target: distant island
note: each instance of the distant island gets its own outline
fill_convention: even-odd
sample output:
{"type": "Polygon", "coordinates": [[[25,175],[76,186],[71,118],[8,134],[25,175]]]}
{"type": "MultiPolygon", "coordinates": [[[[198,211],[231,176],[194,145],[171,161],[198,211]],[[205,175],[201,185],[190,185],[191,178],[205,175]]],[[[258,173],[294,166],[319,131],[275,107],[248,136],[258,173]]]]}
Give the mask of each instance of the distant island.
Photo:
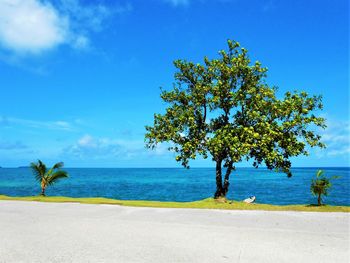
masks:
{"type": "Polygon", "coordinates": [[[29,168],[29,166],[20,166],[17,168],[29,168]]]}

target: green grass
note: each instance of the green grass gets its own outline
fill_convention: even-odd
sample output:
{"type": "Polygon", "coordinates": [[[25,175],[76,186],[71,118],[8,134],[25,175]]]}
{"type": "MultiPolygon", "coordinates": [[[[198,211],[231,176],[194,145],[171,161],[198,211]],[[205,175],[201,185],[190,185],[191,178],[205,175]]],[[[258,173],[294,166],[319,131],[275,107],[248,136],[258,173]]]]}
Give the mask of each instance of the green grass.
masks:
{"type": "Polygon", "coordinates": [[[36,196],[22,197],[11,197],[3,195],[0,195],[0,200],[13,200],[28,201],[51,202],[60,202],[58,203],[66,202],[88,204],[106,204],[127,206],[146,207],[171,208],[186,208],[209,209],[245,210],[255,210],[278,211],[294,211],[317,212],[350,212],[350,206],[332,206],[324,205],[326,206],[304,205],[274,205],[254,203],[255,204],[247,204],[242,202],[232,201],[223,202],[215,200],[212,198],[208,198],[203,200],[191,202],[167,202],[153,201],[119,200],[99,197],[89,198],[76,198],[59,196],[49,197],[36,196]]]}

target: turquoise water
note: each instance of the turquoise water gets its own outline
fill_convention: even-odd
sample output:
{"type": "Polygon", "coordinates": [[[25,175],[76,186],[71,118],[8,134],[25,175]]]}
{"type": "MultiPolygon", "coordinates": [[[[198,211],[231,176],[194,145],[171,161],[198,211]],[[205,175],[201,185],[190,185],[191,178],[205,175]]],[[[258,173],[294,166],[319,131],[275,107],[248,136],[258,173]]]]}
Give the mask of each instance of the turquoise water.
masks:
{"type": "MultiPolygon", "coordinates": [[[[114,168],[74,168],[65,170],[69,172],[70,177],[47,189],[47,195],[59,195],[75,197],[93,197],[97,196],[120,199],[172,201],[190,201],[202,199],[213,196],[215,189],[215,170],[210,168],[192,168],[188,170],[181,168],[130,169],[114,168]]],[[[240,200],[255,194],[259,203],[282,204],[308,204],[315,203],[316,199],[310,194],[310,182],[318,168],[293,168],[293,178],[287,178],[285,174],[269,171],[265,169],[243,168],[238,168],[231,176],[231,183],[228,197],[231,199],[240,200]]],[[[1,168],[0,173],[0,194],[12,196],[21,196],[36,195],[41,191],[29,168],[1,168]]],[[[350,205],[350,168],[322,168],[328,176],[337,175],[342,177],[333,181],[333,185],[329,196],[325,200],[327,204],[338,205],[350,205]]]]}

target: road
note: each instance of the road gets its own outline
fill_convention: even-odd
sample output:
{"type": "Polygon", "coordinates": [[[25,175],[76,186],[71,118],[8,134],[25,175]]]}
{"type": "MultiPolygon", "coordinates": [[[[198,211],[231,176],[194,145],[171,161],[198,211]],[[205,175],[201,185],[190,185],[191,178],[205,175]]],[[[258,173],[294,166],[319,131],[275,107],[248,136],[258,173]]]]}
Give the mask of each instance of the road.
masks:
{"type": "Polygon", "coordinates": [[[246,263],[267,262],[298,262],[317,263],[328,262],[346,263],[350,262],[350,252],[349,233],[350,213],[277,212],[263,211],[239,211],[126,207],[114,205],[94,205],[71,203],[47,203],[16,201],[0,201],[0,262],[36,262],[85,262],[162,262],[237,262],[246,263]]]}

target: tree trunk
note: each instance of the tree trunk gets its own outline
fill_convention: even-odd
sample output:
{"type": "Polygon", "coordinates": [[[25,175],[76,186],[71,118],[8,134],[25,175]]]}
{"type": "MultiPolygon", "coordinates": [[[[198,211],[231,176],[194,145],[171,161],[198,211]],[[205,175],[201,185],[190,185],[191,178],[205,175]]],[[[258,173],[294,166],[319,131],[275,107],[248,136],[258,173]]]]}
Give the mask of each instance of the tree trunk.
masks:
{"type": "Polygon", "coordinates": [[[222,165],[222,160],[217,160],[216,163],[216,191],[214,197],[216,199],[221,197],[225,197],[224,193],[223,193],[222,176],[222,170],[221,163],[222,165]]]}
{"type": "Polygon", "coordinates": [[[41,196],[45,196],[45,187],[42,187],[41,196]]]}
{"type": "Polygon", "coordinates": [[[229,162],[227,166],[227,168],[224,179],[223,190],[223,195],[226,196],[226,194],[227,194],[230,183],[229,182],[229,178],[233,168],[233,162],[229,162]]]}
{"type": "Polygon", "coordinates": [[[224,178],[224,182],[223,184],[222,177],[222,160],[218,160],[217,162],[216,160],[216,191],[214,197],[215,199],[220,198],[225,198],[229,188],[230,183],[229,182],[229,178],[231,173],[234,168],[233,166],[233,162],[230,162],[225,165],[227,168],[224,178]]]}
{"type": "Polygon", "coordinates": [[[318,206],[321,206],[321,194],[318,194],[318,206]]]}

